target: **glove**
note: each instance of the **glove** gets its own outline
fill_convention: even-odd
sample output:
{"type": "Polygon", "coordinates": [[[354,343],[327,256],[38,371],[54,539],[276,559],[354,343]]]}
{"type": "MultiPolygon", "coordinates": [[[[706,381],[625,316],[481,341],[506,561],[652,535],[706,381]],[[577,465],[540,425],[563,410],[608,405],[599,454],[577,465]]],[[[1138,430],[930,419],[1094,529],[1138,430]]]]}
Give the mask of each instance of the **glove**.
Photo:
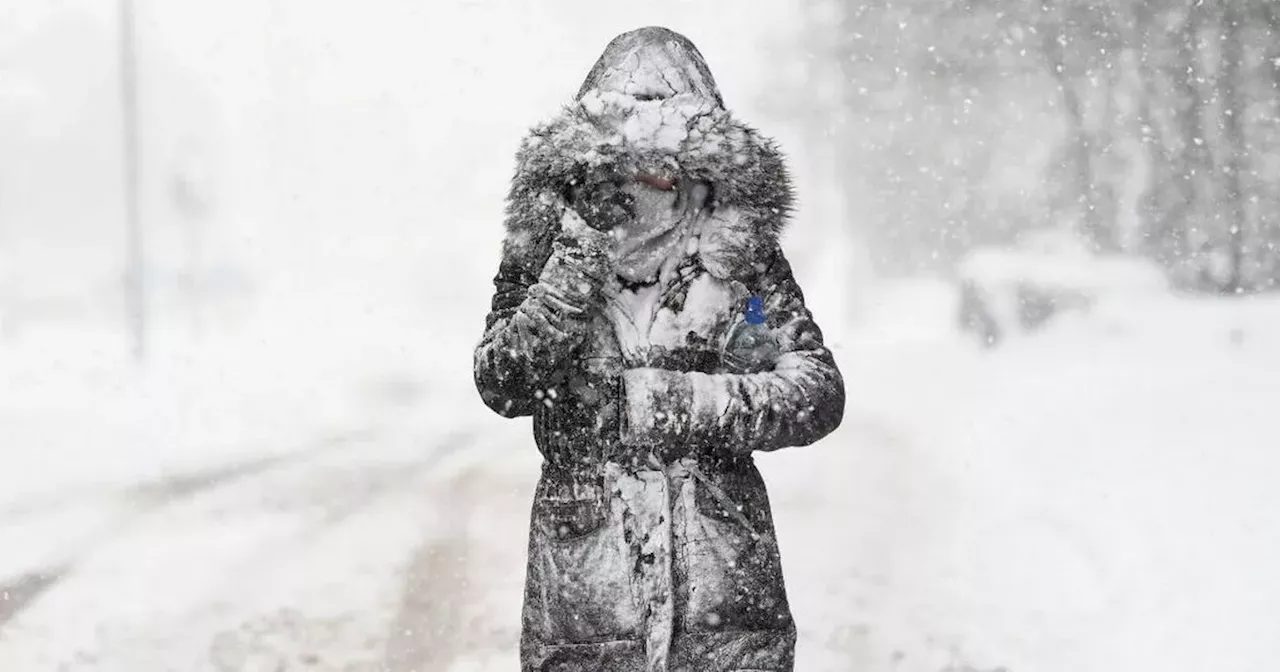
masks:
{"type": "Polygon", "coordinates": [[[594,309],[604,304],[603,290],[610,277],[613,264],[613,242],[611,234],[591,228],[576,211],[566,211],[559,232],[553,240],[551,252],[539,275],[538,282],[529,288],[530,295],[539,297],[557,319],[582,321],[594,309]]]}
{"type": "Polygon", "coordinates": [[[570,188],[568,196],[569,205],[590,228],[606,233],[636,217],[634,198],[621,188],[627,181],[615,172],[607,172],[582,180],[578,180],[576,185],[570,188]]]}

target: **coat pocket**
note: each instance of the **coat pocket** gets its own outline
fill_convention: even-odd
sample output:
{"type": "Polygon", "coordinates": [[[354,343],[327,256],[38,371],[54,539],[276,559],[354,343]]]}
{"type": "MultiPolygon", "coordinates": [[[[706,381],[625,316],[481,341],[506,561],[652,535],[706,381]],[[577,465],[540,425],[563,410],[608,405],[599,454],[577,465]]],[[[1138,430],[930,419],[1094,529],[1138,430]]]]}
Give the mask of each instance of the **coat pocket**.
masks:
{"type": "Polygon", "coordinates": [[[745,536],[752,541],[759,541],[767,537],[771,538],[773,529],[767,496],[763,480],[752,465],[734,462],[727,467],[699,468],[696,474],[695,502],[699,515],[733,536],[745,536]]]}
{"type": "Polygon", "coordinates": [[[752,465],[734,464],[725,468],[710,467],[702,471],[694,490],[696,521],[691,521],[688,533],[690,541],[684,557],[690,582],[683,621],[690,632],[743,631],[768,631],[788,625],[791,621],[764,483],[752,465]]]}
{"type": "Polygon", "coordinates": [[[599,476],[580,482],[555,482],[554,477],[545,477],[535,504],[535,529],[530,550],[529,578],[540,605],[539,631],[535,639],[547,645],[600,642],[636,638],[640,629],[640,614],[628,569],[628,556],[621,531],[621,524],[604,494],[599,476]]]}
{"type": "Polygon", "coordinates": [[[603,503],[594,499],[565,501],[549,501],[538,503],[540,524],[548,540],[554,543],[568,543],[590,535],[603,529],[607,518],[603,503]]]}
{"type": "Polygon", "coordinates": [[[536,492],[534,507],[534,523],[548,540],[555,542],[567,542],[587,536],[602,529],[607,521],[607,508],[602,477],[589,471],[581,473],[559,468],[547,468],[536,492]]]}

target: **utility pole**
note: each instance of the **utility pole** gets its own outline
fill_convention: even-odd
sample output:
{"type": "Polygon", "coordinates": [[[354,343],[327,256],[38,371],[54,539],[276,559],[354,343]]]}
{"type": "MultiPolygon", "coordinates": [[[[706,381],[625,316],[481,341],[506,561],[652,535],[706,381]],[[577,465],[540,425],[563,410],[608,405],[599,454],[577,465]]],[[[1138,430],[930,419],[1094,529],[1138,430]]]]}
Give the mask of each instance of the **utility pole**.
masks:
{"type": "Polygon", "coordinates": [[[125,302],[134,358],[139,362],[145,360],[147,349],[147,319],[144,248],[140,206],[139,155],[136,45],[133,0],[118,0],[119,20],[120,76],[123,131],[124,184],[126,240],[125,302]]]}

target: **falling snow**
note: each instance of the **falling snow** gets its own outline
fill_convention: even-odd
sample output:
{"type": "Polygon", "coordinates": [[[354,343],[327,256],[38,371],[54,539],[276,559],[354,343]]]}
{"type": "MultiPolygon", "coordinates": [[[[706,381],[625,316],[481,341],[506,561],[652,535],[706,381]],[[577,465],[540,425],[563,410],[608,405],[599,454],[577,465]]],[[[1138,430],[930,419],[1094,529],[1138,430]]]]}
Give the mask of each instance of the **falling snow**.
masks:
{"type": "MultiPolygon", "coordinates": [[[[1119,669],[1271,671],[1280,655],[1275,415],[1280,365],[1280,84],[1275,2],[1047,0],[1029,3],[917,0],[742,2],[563,3],[385,2],[354,6],[286,0],[270,3],[135,2],[149,349],[144,366],[133,361],[121,279],[126,277],[116,4],[9,3],[0,15],[0,671],[357,670],[484,672],[514,668],[531,509],[540,462],[527,422],[499,419],[476,397],[471,358],[494,288],[512,154],[532,121],[557,114],[607,40],[619,30],[659,22],[691,35],[715,71],[727,108],[777,137],[795,175],[796,210],[783,242],[826,342],[849,384],[843,426],[815,445],[756,455],[774,511],[802,672],[1058,672],[1119,669]]],[[[716,110],[672,84],[703,88],[702,74],[664,63],[582,99],[597,117],[625,119],[584,161],[602,163],[615,148],[720,150],[716,110]]],[[[661,311],[637,296],[621,296],[620,340],[635,346],[725,327],[702,310],[661,311]]],[[[715,274],[727,277],[758,213],[720,207],[681,240],[715,274]]],[[[552,409],[599,390],[576,380],[540,383],[533,403],[552,409]]],[[[724,304],[723,286],[692,282],[684,306],[724,304]]],[[[819,409],[793,403],[773,410],[802,425],[819,409]]],[[[728,408],[725,388],[705,388],[706,408],[728,408]]],[[[551,209],[561,196],[548,190],[530,197],[551,209]]],[[[529,232],[514,232],[511,245],[532,246],[529,232]]]]}

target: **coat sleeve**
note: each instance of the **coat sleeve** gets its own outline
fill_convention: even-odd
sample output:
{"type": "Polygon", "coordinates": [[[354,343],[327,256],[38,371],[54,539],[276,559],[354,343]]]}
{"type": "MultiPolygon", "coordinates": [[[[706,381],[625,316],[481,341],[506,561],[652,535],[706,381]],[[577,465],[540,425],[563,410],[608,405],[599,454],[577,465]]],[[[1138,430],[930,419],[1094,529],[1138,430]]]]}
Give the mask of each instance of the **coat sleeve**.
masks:
{"type": "Polygon", "coordinates": [[[811,444],[832,432],[842,421],[845,399],[843,379],[818,327],[805,305],[803,295],[784,256],[779,249],[762,282],[769,325],[778,338],[780,355],[772,371],[743,374],[711,374],[648,368],[634,368],[623,373],[623,391],[626,407],[621,435],[624,444],[642,446],[684,441],[699,445],[723,445],[736,452],[765,451],[811,444]]]}
{"type": "Polygon", "coordinates": [[[557,386],[566,362],[586,332],[586,325],[611,266],[609,236],[590,228],[556,196],[524,189],[518,173],[508,204],[507,232],[484,333],[474,353],[474,381],[485,404],[503,417],[529,416],[540,401],[538,392],[557,386]]]}

